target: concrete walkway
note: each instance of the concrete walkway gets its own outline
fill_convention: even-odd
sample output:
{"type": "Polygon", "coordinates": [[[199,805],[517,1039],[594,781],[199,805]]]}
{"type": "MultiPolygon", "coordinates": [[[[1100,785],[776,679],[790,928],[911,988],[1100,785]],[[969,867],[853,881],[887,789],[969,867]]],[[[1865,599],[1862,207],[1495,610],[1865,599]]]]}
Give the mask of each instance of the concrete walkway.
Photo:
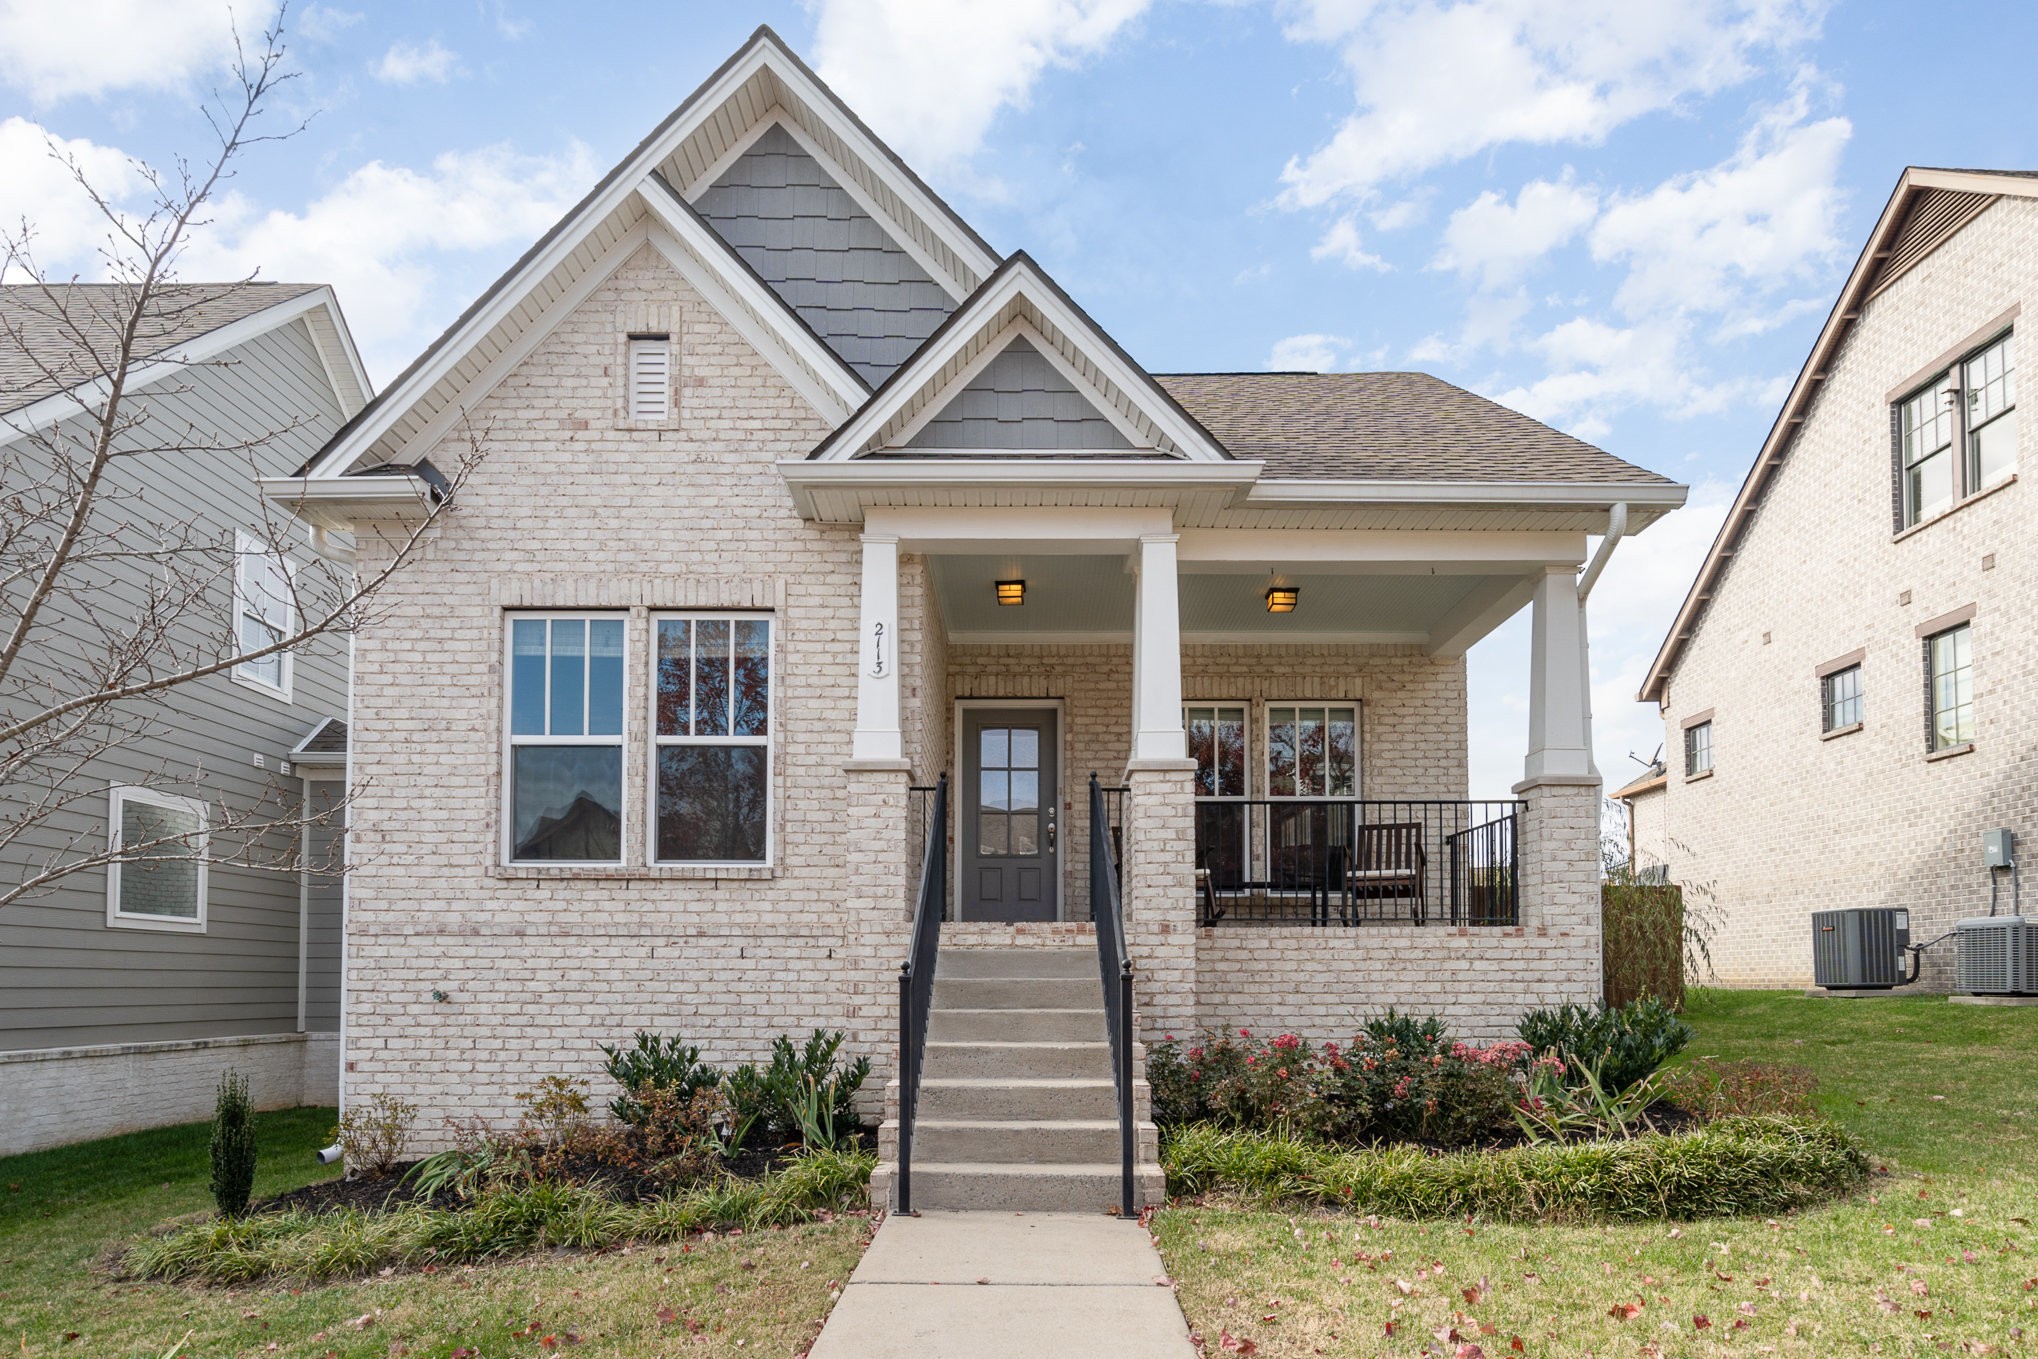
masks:
{"type": "Polygon", "coordinates": [[[1141,1225],[1095,1214],[928,1211],[917,1217],[887,1217],[810,1351],[810,1359],[987,1359],[1047,1355],[1062,1359],[1195,1359],[1197,1352],[1159,1256],[1141,1225]]]}

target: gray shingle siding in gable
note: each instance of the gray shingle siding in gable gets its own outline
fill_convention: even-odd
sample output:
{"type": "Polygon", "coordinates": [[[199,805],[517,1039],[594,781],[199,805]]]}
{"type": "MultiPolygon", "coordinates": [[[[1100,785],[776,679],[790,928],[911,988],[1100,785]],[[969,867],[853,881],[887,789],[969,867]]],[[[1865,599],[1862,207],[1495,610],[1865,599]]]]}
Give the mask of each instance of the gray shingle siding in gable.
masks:
{"type": "Polygon", "coordinates": [[[933,279],[781,126],[775,126],[761,136],[694,204],[698,211],[843,360],[874,388],[890,375],[954,309],[955,304],[933,279]]]}
{"type": "Polygon", "coordinates": [[[1132,445],[1109,419],[1023,336],[1016,338],[907,442],[914,449],[949,449],[1095,451],[1131,449],[1132,445]]]}

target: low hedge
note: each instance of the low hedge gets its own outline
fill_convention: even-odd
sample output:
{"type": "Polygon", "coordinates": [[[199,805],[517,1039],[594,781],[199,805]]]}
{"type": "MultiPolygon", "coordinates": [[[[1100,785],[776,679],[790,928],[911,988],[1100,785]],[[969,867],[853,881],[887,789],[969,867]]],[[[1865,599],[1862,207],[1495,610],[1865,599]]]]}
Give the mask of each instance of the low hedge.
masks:
{"type": "Polygon", "coordinates": [[[708,1228],[789,1225],[814,1219],[819,1212],[861,1207],[877,1157],[869,1153],[809,1152],[774,1174],[752,1180],[729,1179],[661,1199],[624,1204],[590,1187],[546,1183],[487,1191],[458,1211],[411,1206],[371,1213],[354,1210],[324,1214],[289,1211],[207,1221],[135,1243],[122,1258],[125,1276],[234,1285],[272,1276],[312,1282],[355,1277],[387,1267],[471,1262],[547,1248],[602,1249],[630,1242],[671,1241],[708,1228]]]}
{"type": "Polygon", "coordinates": [[[1191,1126],[1175,1132],[1163,1147],[1162,1159],[1171,1195],[1229,1191],[1263,1199],[1311,1201],[1407,1219],[1482,1217],[1494,1220],[1593,1223],[1775,1214],[1825,1200],[1858,1185],[1868,1173],[1868,1161],[1847,1134],[1829,1122],[1768,1117],[1725,1119],[1692,1133],[1579,1144],[1531,1144],[1496,1151],[1431,1154],[1409,1146],[1352,1151],[1280,1135],[1191,1126]]]}

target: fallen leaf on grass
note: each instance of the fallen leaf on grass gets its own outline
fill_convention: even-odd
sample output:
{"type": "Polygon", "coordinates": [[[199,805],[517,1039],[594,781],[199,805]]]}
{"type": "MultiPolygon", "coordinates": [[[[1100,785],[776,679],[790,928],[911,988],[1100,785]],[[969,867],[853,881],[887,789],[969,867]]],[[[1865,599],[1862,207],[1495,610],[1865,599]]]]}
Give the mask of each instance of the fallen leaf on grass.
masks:
{"type": "Polygon", "coordinates": [[[662,1324],[668,1325],[673,1323],[679,1318],[671,1307],[661,1306],[654,1313],[657,1320],[662,1324]]]}
{"type": "Polygon", "coordinates": [[[1616,1303],[1609,1310],[1608,1315],[1619,1321],[1631,1320],[1642,1311],[1642,1305],[1635,1303],[1616,1303]]]}
{"type": "Polygon", "coordinates": [[[1226,1352],[1236,1353],[1245,1357],[1258,1353],[1258,1346],[1253,1340],[1243,1337],[1234,1337],[1226,1328],[1220,1331],[1220,1349],[1226,1352]]]}
{"type": "Polygon", "coordinates": [[[1709,1318],[1703,1314],[1698,1314],[1693,1317],[1693,1325],[1695,1330],[1702,1330],[1710,1328],[1712,1324],[1709,1318]]]}

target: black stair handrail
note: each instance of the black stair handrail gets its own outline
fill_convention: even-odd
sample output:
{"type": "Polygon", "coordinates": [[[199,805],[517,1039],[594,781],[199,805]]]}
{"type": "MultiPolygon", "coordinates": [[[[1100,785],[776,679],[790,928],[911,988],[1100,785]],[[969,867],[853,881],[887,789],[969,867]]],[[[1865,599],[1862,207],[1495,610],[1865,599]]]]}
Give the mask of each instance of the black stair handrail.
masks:
{"type": "Polygon", "coordinates": [[[1134,1168],[1136,1137],[1133,1109],[1132,1039],[1133,971],[1125,942],[1118,868],[1112,850],[1104,792],[1094,771],[1090,776],[1090,890],[1120,1127],[1121,1179],[1121,1214],[1128,1219],[1136,1215],[1134,1168]]]}
{"type": "Polygon", "coordinates": [[[935,788],[908,957],[901,965],[899,979],[900,1038],[899,1053],[899,1097],[896,1193],[898,1212],[911,1213],[911,1160],[915,1118],[941,924],[945,915],[948,775],[943,772],[935,788]]]}

